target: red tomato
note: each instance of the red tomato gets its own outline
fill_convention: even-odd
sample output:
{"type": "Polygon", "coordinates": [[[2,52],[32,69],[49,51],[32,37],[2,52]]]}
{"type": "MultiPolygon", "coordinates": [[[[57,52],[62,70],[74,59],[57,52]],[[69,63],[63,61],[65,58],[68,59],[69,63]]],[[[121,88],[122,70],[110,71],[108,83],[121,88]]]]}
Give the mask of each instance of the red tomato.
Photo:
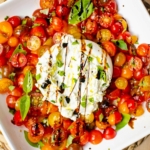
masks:
{"type": "Polygon", "coordinates": [[[86,31],[84,32],[91,34],[95,34],[97,32],[98,26],[96,21],[89,19],[87,19],[87,21],[85,25],[85,27],[86,31]]]}
{"type": "Polygon", "coordinates": [[[106,140],[113,139],[116,135],[117,134],[115,130],[111,127],[107,127],[104,131],[103,136],[106,140]]]}
{"type": "Polygon", "coordinates": [[[137,108],[137,104],[134,99],[130,98],[132,99],[128,99],[127,102],[126,100],[128,108],[132,111],[136,109],[137,108]]]}
{"type": "Polygon", "coordinates": [[[17,81],[16,81],[18,85],[18,86],[22,88],[23,84],[24,76],[25,78],[24,74],[19,74],[18,78],[17,76],[17,81]]]}
{"type": "Polygon", "coordinates": [[[68,0],[57,0],[58,4],[58,5],[62,5],[67,6],[68,0]]]}
{"type": "Polygon", "coordinates": [[[126,41],[127,38],[131,37],[131,36],[130,32],[126,31],[124,32],[119,34],[117,38],[120,39],[122,39],[126,41]]]}
{"type": "Polygon", "coordinates": [[[107,28],[111,27],[114,21],[114,19],[111,13],[105,13],[101,14],[99,19],[99,23],[102,27],[107,28]]]}
{"type": "Polygon", "coordinates": [[[6,63],[6,58],[4,56],[0,56],[0,67],[4,66],[6,63]]]}
{"type": "Polygon", "coordinates": [[[84,146],[87,142],[88,144],[89,138],[89,132],[88,131],[84,131],[83,135],[80,136],[80,145],[84,146]]]}
{"type": "Polygon", "coordinates": [[[90,19],[94,21],[98,21],[99,8],[98,10],[96,7],[90,17],[90,19]]]}
{"type": "Polygon", "coordinates": [[[133,77],[137,80],[139,80],[145,76],[146,74],[143,69],[139,69],[141,70],[133,71],[133,77]]]}
{"type": "Polygon", "coordinates": [[[12,123],[13,123],[18,126],[20,126],[24,124],[27,120],[27,119],[26,117],[24,121],[22,120],[20,111],[16,111],[13,117],[12,123]]]}
{"type": "Polygon", "coordinates": [[[20,25],[21,23],[21,18],[18,16],[13,16],[7,19],[9,20],[7,20],[12,26],[14,28],[20,25]]]}
{"type": "Polygon", "coordinates": [[[72,123],[73,122],[69,119],[65,120],[63,120],[63,127],[65,130],[69,130],[68,129],[72,123]]]}
{"type": "Polygon", "coordinates": [[[133,70],[134,68],[136,72],[137,71],[141,69],[142,69],[143,64],[141,59],[140,58],[135,56],[136,57],[132,57],[129,61],[128,64],[130,69],[133,70]]]}
{"type": "Polygon", "coordinates": [[[58,17],[62,17],[61,18],[69,15],[69,8],[65,6],[61,5],[58,5],[56,8],[56,14],[58,17]]]}
{"type": "Polygon", "coordinates": [[[14,109],[15,107],[16,102],[18,99],[18,97],[17,96],[9,95],[6,97],[6,102],[8,107],[14,109]]]}
{"type": "Polygon", "coordinates": [[[53,36],[56,31],[54,29],[52,25],[49,25],[46,29],[46,31],[49,36],[53,36]]]}
{"type": "Polygon", "coordinates": [[[113,66],[113,78],[116,78],[121,76],[121,68],[117,66],[113,66]]]}
{"type": "Polygon", "coordinates": [[[5,55],[6,58],[9,59],[10,59],[10,58],[12,55],[15,49],[16,48],[11,48],[5,55]]]}
{"type": "Polygon", "coordinates": [[[149,49],[149,45],[145,43],[140,44],[137,48],[137,54],[140,56],[147,56],[149,49]]]}
{"type": "Polygon", "coordinates": [[[46,34],[44,28],[41,26],[37,26],[32,28],[30,33],[32,36],[36,36],[42,38],[46,36],[46,34]]]}
{"type": "Polygon", "coordinates": [[[102,133],[98,130],[93,129],[95,130],[90,131],[89,136],[89,142],[95,145],[101,143],[103,139],[103,137],[102,133]]]}
{"type": "Polygon", "coordinates": [[[11,91],[8,93],[13,96],[21,97],[23,92],[22,89],[23,88],[17,87],[16,87],[11,91]]]}
{"type": "MultiPolygon", "coordinates": [[[[35,26],[37,24],[38,24],[42,26],[47,27],[48,25],[47,21],[43,18],[36,18],[34,21],[35,26]]],[[[34,25],[33,24],[33,26],[34,26],[34,25]]]]}
{"type": "Polygon", "coordinates": [[[119,103],[121,104],[121,103],[125,102],[132,97],[128,94],[125,94],[121,96],[120,99],[119,103]]]}
{"type": "Polygon", "coordinates": [[[38,55],[36,54],[27,54],[26,58],[27,56],[27,64],[30,65],[36,66],[36,65],[38,61],[38,55]]]}
{"type": "Polygon", "coordinates": [[[93,2],[96,7],[99,6],[105,6],[111,1],[109,0],[104,0],[106,1],[102,0],[93,0],[93,2]]]}
{"type": "Polygon", "coordinates": [[[123,31],[123,28],[121,23],[120,22],[116,22],[112,24],[111,29],[110,29],[113,34],[118,35],[123,31]]]}
{"type": "Polygon", "coordinates": [[[61,31],[63,27],[63,23],[62,19],[61,19],[58,17],[52,17],[52,20],[51,25],[55,31],[61,31]]]}
{"type": "Polygon", "coordinates": [[[120,97],[121,91],[118,89],[116,89],[114,90],[107,95],[107,96],[109,99],[110,100],[114,100],[120,97]]]}
{"type": "Polygon", "coordinates": [[[99,118],[99,116],[102,114],[102,110],[100,109],[98,110],[95,112],[94,111],[94,116],[95,120],[99,121],[100,116],[99,118]]]}
{"type": "Polygon", "coordinates": [[[48,16],[48,14],[46,14],[42,13],[42,9],[36,9],[33,13],[32,15],[37,18],[47,18],[48,16]]]}
{"type": "Polygon", "coordinates": [[[107,52],[110,56],[114,56],[116,53],[116,47],[113,43],[109,41],[106,41],[102,43],[102,46],[107,52]]]}
{"type": "Polygon", "coordinates": [[[106,6],[104,7],[106,12],[112,13],[113,14],[117,12],[117,4],[115,0],[110,0],[106,6]]]}
{"type": "Polygon", "coordinates": [[[13,55],[11,61],[12,66],[17,68],[24,67],[26,64],[27,63],[27,59],[25,55],[21,53],[16,53],[18,54],[13,55]]]}

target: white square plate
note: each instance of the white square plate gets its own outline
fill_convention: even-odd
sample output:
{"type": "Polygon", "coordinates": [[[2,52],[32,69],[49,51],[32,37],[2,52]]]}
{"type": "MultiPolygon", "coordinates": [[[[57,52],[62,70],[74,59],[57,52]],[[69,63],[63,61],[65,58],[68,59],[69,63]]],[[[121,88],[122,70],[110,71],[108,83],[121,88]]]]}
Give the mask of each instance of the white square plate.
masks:
{"type": "MultiPolygon", "coordinates": [[[[133,34],[138,35],[139,39],[139,43],[150,43],[150,17],[141,1],[142,0],[117,0],[119,9],[119,13],[124,16],[124,17],[127,21],[129,25],[129,29],[133,34]]],[[[95,146],[91,145],[90,144],[85,147],[85,150],[89,150],[89,148],[92,148],[92,150],[120,150],[126,147],[142,138],[147,135],[150,134],[150,113],[148,113],[145,109],[145,114],[137,119],[134,124],[134,129],[132,129],[128,126],[127,126],[121,130],[119,130],[116,137],[112,140],[103,140],[101,144],[95,146]]],[[[6,95],[0,95],[0,121],[1,129],[8,143],[11,148],[11,150],[37,150],[29,145],[25,140],[24,137],[23,131],[22,127],[20,130],[17,126],[14,126],[11,122],[12,116],[8,111],[8,109],[6,105],[5,100],[6,95]]],[[[27,15],[31,16],[34,10],[38,8],[39,8],[39,0],[32,0],[28,1],[26,0],[7,0],[6,2],[0,5],[0,21],[1,21],[7,16],[17,15],[22,16],[27,16],[27,15]]]]}

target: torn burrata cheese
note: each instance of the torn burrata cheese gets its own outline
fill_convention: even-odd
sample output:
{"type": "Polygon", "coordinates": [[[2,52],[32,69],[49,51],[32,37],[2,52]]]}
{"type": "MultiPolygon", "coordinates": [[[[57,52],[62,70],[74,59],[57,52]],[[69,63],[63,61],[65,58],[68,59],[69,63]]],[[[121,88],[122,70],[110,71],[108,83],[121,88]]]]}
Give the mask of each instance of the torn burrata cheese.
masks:
{"type": "Polygon", "coordinates": [[[75,39],[72,35],[64,34],[61,38],[60,42],[54,45],[40,57],[36,66],[36,71],[37,83],[36,85],[39,89],[43,95],[43,100],[47,100],[55,105],[57,105],[62,116],[75,120],[78,116],[80,114],[84,115],[88,115],[95,111],[98,107],[98,102],[101,102],[103,98],[104,92],[110,84],[112,76],[112,64],[111,59],[107,53],[97,44],[91,41],[82,39],[75,39]]]}

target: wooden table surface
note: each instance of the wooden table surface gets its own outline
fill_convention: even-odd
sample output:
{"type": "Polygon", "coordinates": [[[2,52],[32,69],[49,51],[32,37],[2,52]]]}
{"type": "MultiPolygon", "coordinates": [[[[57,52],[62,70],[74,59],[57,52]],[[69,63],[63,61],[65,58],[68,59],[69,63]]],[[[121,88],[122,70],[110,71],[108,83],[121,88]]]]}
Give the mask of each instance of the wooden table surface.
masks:
{"type": "MultiPolygon", "coordinates": [[[[134,143],[124,150],[150,150],[150,135],[140,140],[135,143],[134,143]]],[[[6,141],[1,132],[0,133],[0,150],[11,150],[8,145],[6,141]]],[[[150,0],[142,0],[144,3],[149,13],[150,13],[150,0]]],[[[2,3],[6,1],[7,0],[0,0],[0,3],[2,3]]]]}

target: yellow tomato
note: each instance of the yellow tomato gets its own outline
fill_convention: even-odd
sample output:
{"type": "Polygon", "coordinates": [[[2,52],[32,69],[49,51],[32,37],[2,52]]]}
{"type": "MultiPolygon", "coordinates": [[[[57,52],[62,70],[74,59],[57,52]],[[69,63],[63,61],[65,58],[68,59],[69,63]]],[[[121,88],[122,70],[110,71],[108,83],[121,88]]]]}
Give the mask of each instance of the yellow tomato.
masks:
{"type": "Polygon", "coordinates": [[[12,84],[13,86],[13,83],[10,79],[6,78],[2,78],[1,80],[0,78],[0,93],[4,93],[9,92],[9,88],[12,84]]]}
{"type": "Polygon", "coordinates": [[[10,23],[6,21],[2,21],[4,22],[0,22],[0,44],[2,44],[8,41],[8,39],[12,36],[13,30],[13,29],[10,23]]]}

